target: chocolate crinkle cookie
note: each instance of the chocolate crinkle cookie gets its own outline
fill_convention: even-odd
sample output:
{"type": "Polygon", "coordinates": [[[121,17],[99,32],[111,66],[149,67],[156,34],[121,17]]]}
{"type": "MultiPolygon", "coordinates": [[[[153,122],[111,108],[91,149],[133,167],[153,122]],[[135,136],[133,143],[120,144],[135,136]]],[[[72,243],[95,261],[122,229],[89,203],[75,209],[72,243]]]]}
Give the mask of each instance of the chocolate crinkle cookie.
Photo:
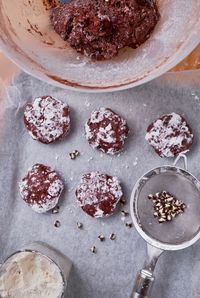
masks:
{"type": "Polygon", "coordinates": [[[91,216],[96,218],[109,216],[113,213],[119,201],[122,196],[122,189],[119,181],[117,177],[110,176],[106,174],[102,174],[98,172],[91,172],[82,176],[80,183],[76,190],[76,196],[79,203],[84,212],[91,216]]]}
{"type": "Polygon", "coordinates": [[[69,106],[61,101],[50,96],[42,96],[44,97],[39,97],[35,99],[32,103],[28,103],[25,107],[24,116],[24,121],[25,125],[33,139],[37,140],[45,144],[51,143],[57,140],[61,140],[69,133],[70,129],[70,111],[69,106]]]}
{"type": "Polygon", "coordinates": [[[74,48],[78,52],[97,60],[110,59],[118,54],[119,50],[127,46],[131,47],[135,49],[145,42],[149,37],[151,33],[154,29],[159,19],[159,13],[156,1],[152,0],[73,0],[69,3],[66,3],[58,6],[52,10],[51,19],[52,24],[56,32],[74,48]]]}
{"type": "Polygon", "coordinates": [[[123,149],[125,140],[128,136],[129,130],[127,123],[123,118],[111,110],[107,108],[101,107],[100,109],[93,111],[90,118],[85,125],[86,138],[91,146],[95,148],[99,149],[105,153],[112,154],[118,153],[123,149]]]}
{"type": "Polygon", "coordinates": [[[64,185],[62,181],[57,174],[51,167],[41,164],[35,164],[28,172],[26,176],[21,180],[19,184],[20,192],[22,198],[35,212],[39,213],[43,213],[48,211],[54,208],[57,204],[64,187],[64,185]]]}
{"type": "Polygon", "coordinates": [[[147,127],[146,139],[149,143],[152,146],[159,156],[164,157],[175,157],[180,153],[184,151],[189,150],[192,145],[193,141],[193,134],[191,128],[183,117],[175,113],[174,113],[164,115],[149,125],[148,129],[147,127]]]}

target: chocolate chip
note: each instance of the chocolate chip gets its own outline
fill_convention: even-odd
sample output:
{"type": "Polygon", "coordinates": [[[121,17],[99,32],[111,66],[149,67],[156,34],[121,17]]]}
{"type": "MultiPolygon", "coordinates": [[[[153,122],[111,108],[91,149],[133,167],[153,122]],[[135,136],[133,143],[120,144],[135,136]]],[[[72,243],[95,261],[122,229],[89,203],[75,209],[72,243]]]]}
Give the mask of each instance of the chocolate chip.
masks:
{"type": "Polygon", "coordinates": [[[129,214],[129,212],[122,210],[121,213],[123,216],[128,216],[129,214]]]}
{"type": "Polygon", "coordinates": [[[113,232],[111,235],[110,233],[109,239],[111,240],[115,240],[116,238],[116,236],[113,232]]]}
{"type": "Polygon", "coordinates": [[[126,227],[131,228],[132,228],[133,224],[132,223],[128,223],[128,221],[125,225],[126,227]]]}
{"type": "Polygon", "coordinates": [[[101,233],[98,237],[98,238],[100,241],[104,241],[105,239],[104,235],[102,234],[101,233]]]}
{"type": "Polygon", "coordinates": [[[150,200],[153,199],[154,195],[153,197],[153,194],[149,194],[148,197],[150,200]]]}
{"type": "Polygon", "coordinates": [[[79,222],[77,222],[77,225],[78,229],[82,229],[83,228],[83,224],[79,222]]]}
{"type": "Polygon", "coordinates": [[[73,161],[76,157],[74,153],[69,153],[70,158],[71,158],[73,161]]]}
{"type": "Polygon", "coordinates": [[[59,208],[60,210],[59,206],[56,206],[56,207],[52,209],[52,214],[56,214],[59,213],[59,208]]]}
{"type": "Polygon", "coordinates": [[[158,219],[159,223],[167,222],[166,221],[166,219],[165,219],[161,217],[161,218],[158,219]]]}
{"type": "Polygon", "coordinates": [[[75,150],[71,152],[70,151],[69,155],[72,160],[73,160],[80,155],[80,152],[77,150],[75,150]]]}
{"type": "Polygon", "coordinates": [[[77,150],[76,150],[72,153],[74,153],[76,157],[80,155],[80,152],[77,150]]]}
{"type": "Polygon", "coordinates": [[[96,251],[97,251],[95,246],[92,246],[90,249],[92,253],[96,253],[96,251]]]}
{"type": "Polygon", "coordinates": [[[123,205],[127,204],[126,203],[126,199],[122,198],[120,200],[120,204],[123,205]]]}
{"type": "Polygon", "coordinates": [[[61,224],[60,221],[56,220],[54,224],[55,227],[58,228],[62,225],[61,224]]]}

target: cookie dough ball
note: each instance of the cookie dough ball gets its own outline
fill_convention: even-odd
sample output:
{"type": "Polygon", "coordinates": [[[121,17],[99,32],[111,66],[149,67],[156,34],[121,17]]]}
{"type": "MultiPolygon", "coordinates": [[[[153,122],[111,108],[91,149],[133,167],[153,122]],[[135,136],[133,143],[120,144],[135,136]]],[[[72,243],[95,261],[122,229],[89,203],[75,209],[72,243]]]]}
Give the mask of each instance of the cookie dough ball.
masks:
{"type": "Polygon", "coordinates": [[[70,129],[70,113],[69,106],[61,101],[50,96],[42,96],[44,97],[39,97],[34,100],[33,103],[28,103],[25,108],[24,115],[24,121],[25,125],[33,139],[37,140],[45,144],[51,143],[57,140],[61,140],[69,133],[70,129]]]}
{"type": "Polygon", "coordinates": [[[119,201],[122,196],[122,189],[119,181],[117,177],[113,177],[108,175],[97,172],[91,172],[93,173],[84,174],[81,179],[80,183],[76,191],[76,196],[79,203],[84,212],[91,216],[96,218],[109,216],[113,213],[119,201]]]}
{"type": "Polygon", "coordinates": [[[159,13],[156,1],[150,0],[73,0],[68,3],[60,4],[52,10],[51,17],[51,22],[55,31],[60,35],[62,39],[66,40],[72,48],[73,48],[79,53],[81,53],[95,60],[110,59],[118,54],[119,50],[127,46],[134,48],[137,48],[147,40],[154,29],[159,19],[159,13]]]}
{"type": "Polygon", "coordinates": [[[104,152],[104,153],[113,154],[120,152],[123,149],[125,140],[128,136],[129,130],[127,123],[123,118],[108,108],[101,107],[99,110],[93,111],[89,120],[85,125],[85,129],[86,137],[89,143],[93,148],[97,148],[104,152]]]}
{"type": "Polygon", "coordinates": [[[147,129],[146,137],[145,138],[154,149],[160,157],[175,157],[180,153],[187,150],[191,147],[193,140],[193,134],[191,128],[183,117],[175,113],[173,113],[164,115],[149,125],[147,129]]]}
{"type": "Polygon", "coordinates": [[[39,213],[43,213],[48,211],[54,208],[57,204],[64,187],[63,183],[56,173],[51,167],[41,164],[35,164],[28,172],[26,176],[23,178],[19,184],[20,192],[23,199],[35,212],[39,213]]]}

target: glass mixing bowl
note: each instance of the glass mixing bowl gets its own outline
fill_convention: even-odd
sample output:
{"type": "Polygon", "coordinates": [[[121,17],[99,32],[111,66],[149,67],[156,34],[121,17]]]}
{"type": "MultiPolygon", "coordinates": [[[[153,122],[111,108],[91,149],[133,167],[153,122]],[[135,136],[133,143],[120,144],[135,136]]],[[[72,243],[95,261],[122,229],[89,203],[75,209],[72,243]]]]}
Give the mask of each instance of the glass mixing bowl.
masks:
{"type": "Polygon", "coordinates": [[[0,46],[6,55],[10,58],[27,72],[43,80],[57,85],[62,87],[88,91],[110,91],[124,89],[142,84],[151,80],[167,71],[179,62],[194,49],[200,40],[200,0],[158,0],[158,2],[161,18],[155,30],[148,41],[142,46],[135,50],[128,48],[123,49],[117,57],[108,61],[101,61],[95,62],[79,54],[74,50],[55,33],[50,23],[49,16],[52,5],[55,5],[56,0],[0,0],[0,46]]]}

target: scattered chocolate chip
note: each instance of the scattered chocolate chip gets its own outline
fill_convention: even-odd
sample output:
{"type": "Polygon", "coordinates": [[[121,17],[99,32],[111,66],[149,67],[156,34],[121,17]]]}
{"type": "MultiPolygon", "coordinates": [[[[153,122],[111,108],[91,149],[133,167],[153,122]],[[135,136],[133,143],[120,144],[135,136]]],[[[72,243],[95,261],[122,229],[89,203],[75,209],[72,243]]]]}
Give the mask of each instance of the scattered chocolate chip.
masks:
{"type": "Polygon", "coordinates": [[[54,224],[55,227],[58,228],[62,225],[61,224],[60,221],[56,220],[54,224]]]}
{"type": "Polygon", "coordinates": [[[149,199],[153,199],[153,195],[151,194],[149,194],[148,197],[149,199]]]}
{"type": "Polygon", "coordinates": [[[59,208],[60,210],[59,206],[56,206],[56,207],[52,209],[52,214],[56,214],[59,213],[59,208]]]}
{"type": "Polygon", "coordinates": [[[72,160],[76,158],[75,154],[73,153],[69,153],[69,155],[72,160]]]}
{"type": "Polygon", "coordinates": [[[92,253],[96,253],[96,251],[97,251],[95,246],[92,246],[90,249],[92,253]]]}
{"type": "Polygon", "coordinates": [[[121,213],[123,216],[128,216],[129,214],[129,212],[122,210],[121,213]]]}
{"type": "Polygon", "coordinates": [[[77,222],[77,225],[78,229],[82,229],[83,228],[83,224],[79,222],[77,222]]]}
{"type": "Polygon", "coordinates": [[[132,228],[133,224],[132,223],[128,223],[128,221],[125,225],[126,227],[131,228],[132,228]]]}
{"type": "Polygon", "coordinates": [[[73,153],[76,155],[74,156],[79,156],[80,154],[81,153],[77,150],[76,149],[73,153]]]}
{"type": "Polygon", "coordinates": [[[74,152],[69,153],[70,158],[73,160],[80,155],[80,152],[77,150],[72,151],[74,152]]]}
{"type": "Polygon", "coordinates": [[[105,239],[104,235],[102,234],[101,233],[98,237],[98,238],[100,241],[104,241],[105,239]]]}
{"type": "Polygon", "coordinates": [[[126,199],[122,198],[120,200],[120,204],[123,205],[127,204],[126,203],[126,199]]]}
{"type": "Polygon", "coordinates": [[[115,240],[116,239],[116,235],[113,233],[111,233],[109,237],[110,240],[115,240]]]}
{"type": "Polygon", "coordinates": [[[157,218],[159,223],[169,222],[179,214],[184,212],[186,205],[182,202],[166,191],[162,191],[157,193],[148,195],[148,199],[152,200],[153,204],[154,212],[153,214],[155,218],[157,218]]]}

